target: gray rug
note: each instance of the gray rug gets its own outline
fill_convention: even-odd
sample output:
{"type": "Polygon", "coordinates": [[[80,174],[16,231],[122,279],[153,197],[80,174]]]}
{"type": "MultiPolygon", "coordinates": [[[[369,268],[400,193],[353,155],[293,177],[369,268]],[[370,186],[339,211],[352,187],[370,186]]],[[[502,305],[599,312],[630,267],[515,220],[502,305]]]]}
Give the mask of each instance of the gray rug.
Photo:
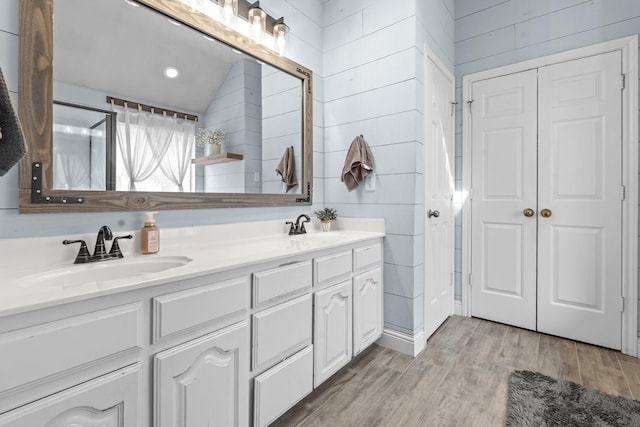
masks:
{"type": "Polygon", "coordinates": [[[535,426],[640,426],[640,401],[631,400],[587,388],[569,381],[555,379],[536,372],[526,371],[515,371],[509,376],[506,425],[510,427],[535,426]]]}

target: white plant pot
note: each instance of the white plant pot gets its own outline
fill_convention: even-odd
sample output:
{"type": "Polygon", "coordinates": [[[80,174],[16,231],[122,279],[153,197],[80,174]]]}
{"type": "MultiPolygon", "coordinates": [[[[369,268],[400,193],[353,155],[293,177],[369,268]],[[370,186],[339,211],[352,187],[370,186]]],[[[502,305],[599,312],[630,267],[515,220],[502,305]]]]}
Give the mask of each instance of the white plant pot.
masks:
{"type": "Polygon", "coordinates": [[[321,221],[321,229],[324,233],[325,232],[331,231],[333,221],[321,221]]]}
{"type": "Polygon", "coordinates": [[[205,149],[205,155],[209,155],[220,154],[221,150],[221,146],[218,144],[206,144],[205,149]]]}

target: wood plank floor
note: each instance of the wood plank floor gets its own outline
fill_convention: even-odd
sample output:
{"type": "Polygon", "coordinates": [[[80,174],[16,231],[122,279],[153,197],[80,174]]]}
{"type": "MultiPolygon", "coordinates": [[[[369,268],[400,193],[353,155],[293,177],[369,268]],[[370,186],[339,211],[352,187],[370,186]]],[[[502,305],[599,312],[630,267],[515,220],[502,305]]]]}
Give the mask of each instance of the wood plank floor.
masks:
{"type": "Polygon", "coordinates": [[[626,356],[619,352],[478,319],[453,316],[448,319],[428,341],[426,349],[415,358],[375,345],[371,347],[271,425],[274,426],[475,426],[504,426],[508,375],[514,369],[534,370],[550,376],[569,380],[610,393],[640,400],[640,359],[626,356]]]}

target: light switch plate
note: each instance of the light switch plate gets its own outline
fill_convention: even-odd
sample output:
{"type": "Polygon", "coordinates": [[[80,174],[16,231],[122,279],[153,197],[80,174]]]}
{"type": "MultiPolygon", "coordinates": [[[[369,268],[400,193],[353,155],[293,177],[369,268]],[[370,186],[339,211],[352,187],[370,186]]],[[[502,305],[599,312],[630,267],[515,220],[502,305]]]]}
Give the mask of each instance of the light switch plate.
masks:
{"type": "Polygon", "coordinates": [[[375,191],[376,189],[376,177],[374,172],[371,172],[366,176],[365,181],[365,191],[375,191]]]}

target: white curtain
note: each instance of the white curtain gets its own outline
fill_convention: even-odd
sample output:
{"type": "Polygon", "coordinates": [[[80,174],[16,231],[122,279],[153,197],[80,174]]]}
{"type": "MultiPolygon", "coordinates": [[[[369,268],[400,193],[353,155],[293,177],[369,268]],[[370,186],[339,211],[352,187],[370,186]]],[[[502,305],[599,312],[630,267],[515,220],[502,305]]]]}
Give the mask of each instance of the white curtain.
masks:
{"type": "Polygon", "coordinates": [[[83,190],[89,188],[89,174],[83,159],[77,156],[68,154],[62,154],[58,153],[55,158],[54,168],[55,174],[55,189],[76,190],[83,190]]]}
{"type": "Polygon", "coordinates": [[[191,168],[191,161],[194,155],[195,135],[195,122],[185,120],[180,122],[175,116],[171,119],[174,123],[172,140],[162,161],[160,164],[160,168],[163,173],[173,184],[177,186],[179,191],[184,192],[183,184],[185,179],[191,168]]]}
{"type": "Polygon", "coordinates": [[[122,111],[117,113],[117,138],[124,170],[129,180],[129,190],[136,190],[136,182],[141,182],[149,178],[159,166],[171,142],[173,135],[173,121],[167,121],[165,117],[140,110],[130,110],[125,103],[122,111]]]}

